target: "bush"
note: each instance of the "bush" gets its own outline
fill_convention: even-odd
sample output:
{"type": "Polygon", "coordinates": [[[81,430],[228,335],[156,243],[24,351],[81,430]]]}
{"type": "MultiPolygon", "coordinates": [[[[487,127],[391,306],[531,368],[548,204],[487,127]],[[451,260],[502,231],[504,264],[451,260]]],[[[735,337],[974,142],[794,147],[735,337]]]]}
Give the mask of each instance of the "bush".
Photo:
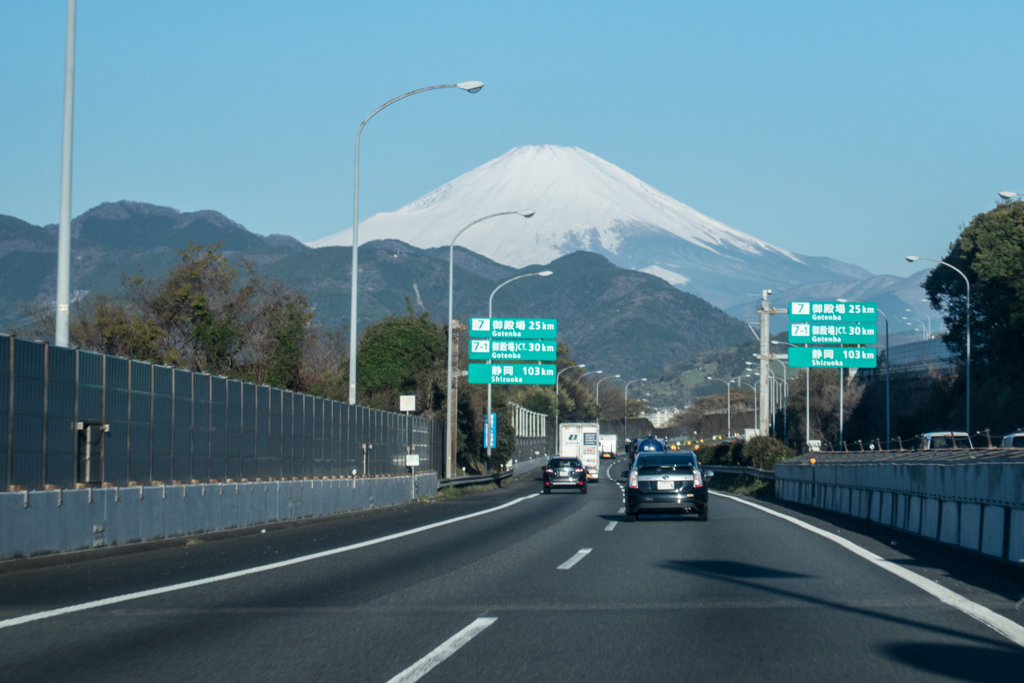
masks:
{"type": "Polygon", "coordinates": [[[769,436],[757,436],[744,443],[742,447],[742,461],[744,465],[767,470],[773,470],[775,463],[786,460],[794,456],[794,452],[779,440],[769,436]]]}

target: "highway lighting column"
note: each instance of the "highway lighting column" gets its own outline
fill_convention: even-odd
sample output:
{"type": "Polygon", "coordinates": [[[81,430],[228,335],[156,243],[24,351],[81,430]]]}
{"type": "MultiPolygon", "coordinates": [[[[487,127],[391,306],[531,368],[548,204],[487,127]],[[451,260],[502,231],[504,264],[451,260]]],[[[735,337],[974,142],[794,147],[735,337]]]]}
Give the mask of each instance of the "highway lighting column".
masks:
{"type": "Polygon", "coordinates": [[[919,260],[924,260],[934,262],[940,265],[946,266],[958,273],[964,280],[966,285],[967,299],[967,303],[965,312],[966,338],[966,419],[966,432],[970,435],[970,391],[971,387],[970,376],[970,364],[971,342],[970,329],[971,307],[970,281],[962,271],[955,267],[944,261],[922,257],[912,256],[906,256],[906,261],[913,262],[919,260]]]}
{"type": "MultiPolygon", "coordinates": [[[[487,411],[485,421],[486,451],[488,466],[488,473],[491,473],[491,446],[492,438],[496,443],[496,435],[491,436],[489,432],[491,423],[492,403],[492,384],[487,384],[487,411]]],[[[552,275],[552,271],[542,271],[542,272],[526,274],[514,277],[498,285],[492,292],[489,298],[488,319],[493,319],[493,298],[496,292],[507,284],[520,279],[533,276],[548,277],[552,275]]],[[[488,360],[488,365],[492,364],[492,361],[488,360]]]]}
{"type": "Polygon", "coordinates": [[[709,376],[705,377],[707,381],[718,381],[727,384],[727,432],[730,438],[732,437],[731,422],[731,384],[734,378],[728,381],[709,376]]]}
{"type": "Polygon", "coordinates": [[[70,262],[70,238],[73,122],[74,77],[76,9],[76,0],[67,0],[67,13],[62,148],[60,207],[58,237],[58,250],[55,334],[55,345],[63,347],[69,346],[70,262]]]}
{"type": "Polygon", "coordinates": [[[596,402],[599,408],[600,405],[599,398],[599,389],[600,383],[609,379],[614,379],[619,378],[622,376],[616,373],[616,375],[603,378],[599,380],[596,384],[596,402]]]}
{"type": "Polygon", "coordinates": [[[889,345],[889,323],[887,315],[881,309],[877,309],[880,314],[882,314],[885,321],[886,347],[886,450],[890,450],[891,431],[890,430],[890,367],[891,363],[889,345]]]}
{"type": "Polygon", "coordinates": [[[354,199],[354,207],[352,251],[351,294],[349,364],[349,385],[348,402],[352,405],[356,405],[357,325],[358,258],[359,196],[359,165],[361,132],[368,121],[379,112],[390,105],[409,96],[436,89],[459,88],[470,93],[477,93],[484,87],[484,83],[476,80],[454,84],[433,86],[412,91],[390,100],[376,109],[362,121],[357,130],[355,146],[354,199]]]}
{"type": "Polygon", "coordinates": [[[752,427],[756,429],[757,425],[757,417],[759,413],[757,409],[758,405],[757,386],[754,384],[748,384],[743,382],[740,380],[736,383],[741,386],[747,386],[751,388],[753,393],[754,399],[754,414],[753,423],[752,427]]]}
{"type": "Polygon", "coordinates": [[[624,390],[624,431],[623,442],[628,438],[628,386],[633,383],[638,382],[643,382],[647,381],[647,378],[642,378],[637,380],[632,380],[626,383],[624,390]]]}
{"type": "Polygon", "coordinates": [[[585,368],[586,364],[578,364],[576,365],[571,365],[556,373],[555,407],[556,419],[555,429],[556,441],[556,455],[560,455],[560,441],[559,422],[560,418],[559,409],[559,381],[560,375],[570,369],[577,368],[585,368]]]}
{"type": "MultiPolygon", "coordinates": [[[[811,448],[807,442],[810,440],[810,412],[809,408],[810,400],[810,388],[809,384],[810,368],[805,368],[805,445],[809,453],[811,448]]],[[[797,346],[791,343],[778,341],[770,342],[776,345],[797,346]]],[[[809,347],[809,344],[805,344],[804,347],[809,347]]]]}
{"type": "Polygon", "coordinates": [[[456,233],[450,242],[449,269],[448,317],[446,395],[446,477],[451,477],[454,427],[452,419],[452,390],[453,320],[453,258],[455,242],[460,235],[471,227],[483,221],[499,216],[517,214],[527,218],[531,217],[536,213],[532,210],[525,210],[521,211],[509,211],[496,213],[474,220],[456,233]]]}

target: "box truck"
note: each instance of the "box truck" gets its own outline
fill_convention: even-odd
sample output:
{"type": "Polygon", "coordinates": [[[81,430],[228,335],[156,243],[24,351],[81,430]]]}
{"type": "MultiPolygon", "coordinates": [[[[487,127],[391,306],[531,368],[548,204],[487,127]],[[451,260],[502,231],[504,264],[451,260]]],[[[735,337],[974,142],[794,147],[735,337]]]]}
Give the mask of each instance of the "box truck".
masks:
{"type": "Polygon", "coordinates": [[[600,454],[602,458],[615,458],[617,454],[617,434],[603,434],[598,437],[601,445],[600,450],[600,454]]]}
{"type": "Polygon", "coordinates": [[[582,461],[587,471],[588,481],[598,482],[599,478],[600,436],[599,424],[595,423],[562,423],[559,428],[560,449],[558,454],[562,457],[577,457],[582,461]]]}

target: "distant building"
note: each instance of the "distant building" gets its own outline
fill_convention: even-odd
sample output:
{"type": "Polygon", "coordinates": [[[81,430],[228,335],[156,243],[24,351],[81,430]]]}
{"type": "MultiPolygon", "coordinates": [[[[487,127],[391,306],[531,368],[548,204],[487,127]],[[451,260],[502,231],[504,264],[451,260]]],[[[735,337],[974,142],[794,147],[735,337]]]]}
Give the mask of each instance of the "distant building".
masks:
{"type": "Polygon", "coordinates": [[[648,419],[655,428],[662,428],[667,426],[672,417],[676,414],[677,410],[675,409],[663,408],[656,411],[641,414],[641,417],[648,419]]]}

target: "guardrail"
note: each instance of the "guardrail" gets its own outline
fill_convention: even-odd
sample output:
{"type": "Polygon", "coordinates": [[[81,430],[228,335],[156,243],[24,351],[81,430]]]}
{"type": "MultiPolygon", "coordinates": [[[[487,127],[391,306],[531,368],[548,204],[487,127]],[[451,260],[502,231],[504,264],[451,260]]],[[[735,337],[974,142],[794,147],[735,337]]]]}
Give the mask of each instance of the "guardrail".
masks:
{"type": "Polygon", "coordinates": [[[775,480],[775,472],[770,470],[765,470],[753,467],[739,466],[721,466],[708,464],[703,469],[713,472],[717,472],[741,474],[745,474],[757,477],[762,479],[775,480]]]}
{"type": "Polygon", "coordinates": [[[510,477],[514,474],[514,470],[510,470],[505,472],[497,474],[491,474],[464,476],[438,480],[438,489],[451,486],[461,486],[486,483],[497,482],[504,480],[510,477]]]}

